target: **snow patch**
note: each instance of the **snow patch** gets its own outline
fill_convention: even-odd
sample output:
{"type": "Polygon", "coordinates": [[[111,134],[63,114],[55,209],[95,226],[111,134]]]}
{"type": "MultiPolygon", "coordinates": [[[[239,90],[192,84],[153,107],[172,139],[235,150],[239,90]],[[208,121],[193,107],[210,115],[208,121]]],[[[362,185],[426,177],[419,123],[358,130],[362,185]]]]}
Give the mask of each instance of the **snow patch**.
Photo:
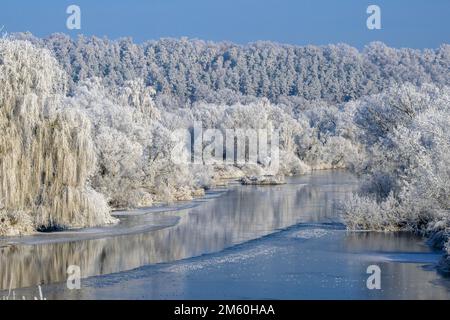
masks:
{"type": "Polygon", "coordinates": [[[322,229],[304,229],[306,230],[301,230],[296,232],[291,235],[291,237],[295,238],[308,239],[319,238],[329,234],[329,231],[322,229]]]}
{"type": "Polygon", "coordinates": [[[251,259],[262,256],[270,256],[274,254],[280,249],[272,246],[260,246],[250,250],[242,251],[234,253],[226,254],[224,256],[216,257],[211,258],[200,261],[196,261],[181,263],[167,267],[163,271],[170,272],[181,273],[183,272],[199,270],[210,267],[217,266],[225,264],[234,263],[240,263],[246,260],[251,259]]]}

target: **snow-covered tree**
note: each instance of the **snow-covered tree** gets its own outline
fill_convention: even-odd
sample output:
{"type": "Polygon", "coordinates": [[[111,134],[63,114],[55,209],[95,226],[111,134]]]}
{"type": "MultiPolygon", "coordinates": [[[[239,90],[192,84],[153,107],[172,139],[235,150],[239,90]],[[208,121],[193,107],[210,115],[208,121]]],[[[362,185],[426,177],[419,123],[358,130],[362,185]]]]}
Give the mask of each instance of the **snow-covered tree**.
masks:
{"type": "Polygon", "coordinates": [[[90,134],[91,128],[89,120],[82,114],[70,109],[66,108],[65,94],[66,76],[57,63],[47,50],[37,49],[27,42],[21,41],[0,40],[0,129],[2,133],[0,139],[0,197],[2,204],[0,211],[0,234],[13,234],[28,233],[36,229],[47,229],[70,226],[85,227],[114,221],[109,214],[109,209],[104,198],[89,186],[89,179],[95,167],[96,159],[90,134]]]}

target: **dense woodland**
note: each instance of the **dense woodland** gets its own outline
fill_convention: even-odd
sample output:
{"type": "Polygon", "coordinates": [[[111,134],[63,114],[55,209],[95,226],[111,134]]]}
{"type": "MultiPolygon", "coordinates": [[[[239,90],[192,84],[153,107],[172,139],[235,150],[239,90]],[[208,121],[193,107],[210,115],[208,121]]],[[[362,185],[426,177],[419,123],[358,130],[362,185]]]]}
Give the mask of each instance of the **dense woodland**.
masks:
{"type": "Polygon", "coordinates": [[[15,38],[26,39],[39,46],[47,48],[52,52],[69,77],[69,85],[71,89],[80,81],[94,77],[102,78],[108,86],[123,85],[127,80],[143,79],[146,86],[151,86],[158,92],[182,103],[200,101],[216,103],[232,103],[244,96],[264,97],[273,102],[281,102],[287,98],[296,97],[291,101],[316,100],[321,99],[333,103],[349,101],[370,94],[378,93],[396,83],[400,84],[406,82],[418,85],[425,83],[446,84],[450,83],[450,46],[446,44],[435,50],[393,49],[379,42],[370,44],[361,52],[354,48],[344,44],[324,46],[307,46],[303,47],[266,42],[259,42],[243,46],[227,43],[217,43],[184,39],[164,39],[137,44],[128,38],[115,41],[93,37],[80,37],[75,40],[63,34],[56,34],[45,39],[38,39],[29,34],[16,34],[15,38]]]}
{"type": "MultiPolygon", "coordinates": [[[[230,43],[216,43],[184,39],[164,39],[138,44],[129,39],[113,40],[81,37],[75,40],[59,33],[42,40],[29,34],[17,34],[0,42],[0,235],[26,234],[35,231],[115,223],[109,212],[114,208],[128,208],[189,199],[229,177],[260,176],[267,174],[264,167],[173,162],[175,155],[171,135],[178,128],[191,128],[195,122],[201,122],[203,127],[221,130],[244,128],[278,130],[280,134],[280,175],[300,174],[313,170],[331,168],[346,168],[361,177],[362,185],[358,193],[340,205],[348,229],[389,231],[408,230],[429,235],[434,245],[450,250],[448,239],[450,220],[450,47],[445,44],[434,50],[393,49],[381,43],[371,43],[362,52],[343,44],[320,47],[308,46],[303,47],[262,42],[241,46],[230,43]]],[[[442,264],[443,271],[449,264],[444,257],[442,264]]]]}

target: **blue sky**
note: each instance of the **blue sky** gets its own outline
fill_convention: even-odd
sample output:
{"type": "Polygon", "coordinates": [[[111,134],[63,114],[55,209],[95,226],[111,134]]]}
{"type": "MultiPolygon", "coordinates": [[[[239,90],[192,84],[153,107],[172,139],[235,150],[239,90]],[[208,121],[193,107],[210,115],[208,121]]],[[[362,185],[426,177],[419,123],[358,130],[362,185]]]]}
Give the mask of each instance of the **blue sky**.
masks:
{"type": "Polygon", "coordinates": [[[434,48],[443,43],[450,43],[450,0],[371,0],[238,0],[126,0],[42,0],[38,1],[20,0],[2,0],[0,6],[0,26],[9,32],[29,31],[38,36],[45,36],[55,32],[62,32],[75,36],[79,34],[105,36],[113,39],[130,35],[137,42],[164,37],[185,37],[219,41],[225,40],[240,43],[245,43],[260,40],[270,40],[278,42],[302,45],[309,44],[324,44],[344,42],[359,48],[372,41],[379,40],[395,47],[434,48]],[[74,32],[66,29],[66,7],[71,4],[80,5],[82,16],[82,30],[74,32]],[[366,26],[367,13],[366,9],[369,4],[375,4],[381,7],[382,30],[368,30],[366,26]]]}

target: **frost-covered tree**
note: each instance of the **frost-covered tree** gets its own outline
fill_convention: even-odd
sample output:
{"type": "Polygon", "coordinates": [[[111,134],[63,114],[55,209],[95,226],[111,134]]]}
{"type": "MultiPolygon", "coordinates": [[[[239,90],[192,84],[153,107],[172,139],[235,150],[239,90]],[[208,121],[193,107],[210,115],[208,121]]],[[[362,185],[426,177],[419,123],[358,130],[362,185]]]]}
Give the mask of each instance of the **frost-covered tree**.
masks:
{"type": "Polygon", "coordinates": [[[160,94],[171,97],[181,105],[187,102],[204,101],[222,103],[237,95],[264,97],[276,102],[281,97],[300,97],[310,100],[322,99],[334,103],[344,102],[357,99],[365,95],[379,93],[394,84],[409,82],[415,85],[431,82],[444,85],[450,85],[450,77],[448,71],[450,64],[450,46],[445,44],[436,49],[419,50],[391,48],[377,41],[369,45],[361,52],[347,45],[311,46],[298,46],[277,44],[269,42],[257,42],[242,46],[224,42],[220,43],[183,39],[162,39],[141,44],[135,44],[128,38],[115,41],[93,37],[81,37],[75,40],[59,33],[44,39],[39,39],[27,34],[19,34],[14,37],[29,39],[39,45],[50,49],[70,76],[71,89],[78,81],[93,77],[100,77],[109,85],[123,85],[125,81],[142,78],[160,94]]]}
{"type": "Polygon", "coordinates": [[[355,122],[360,125],[360,138],[366,147],[367,157],[355,166],[355,171],[364,178],[365,182],[362,186],[360,195],[355,196],[344,206],[346,220],[350,228],[363,229],[400,230],[413,230],[427,232],[446,227],[450,207],[449,198],[450,159],[449,155],[450,137],[447,130],[450,113],[450,91],[448,87],[439,88],[431,85],[425,85],[418,88],[408,85],[390,89],[379,95],[361,101],[355,116],[355,122]]]}
{"type": "Polygon", "coordinates": [[[189,163],[175,164],[172,160],[172,152],[174,152],[174,143],[171,139],[173,133],[178,126],[173,116],[157,109],[153,101],[153,91],[138,80],[128,81],[121,87],[105,87],[97,77],[82,82],[77,86],[71,99],[72,107],[87,115],[93,126],[93,139],[98,159],[98,169],[91,180],[94,188],[105,195],[113,207],[122,208],[151,205],[155,202],[189,199],[199,192],[199,186],[196,182],[195,173],[188,167],[189,163]]]}
{"type": "Polygon", "coordinates": [[[66,76],[57,63],[47,50],[34,48],[30,43],[20,41],[0,40],[0,138],[0,198],[2,205],[0,209],[0,235],[28,233],[37,229],[48,229],[62,227],[83,227],[101,224],[114,221],[109,214],[109,209],[104,198],[89,186],[89,179],[95,167],[96,157],[90,135],[91,126],[87,118],[74,110],[66,108],[65,94],[66,76]]]}

